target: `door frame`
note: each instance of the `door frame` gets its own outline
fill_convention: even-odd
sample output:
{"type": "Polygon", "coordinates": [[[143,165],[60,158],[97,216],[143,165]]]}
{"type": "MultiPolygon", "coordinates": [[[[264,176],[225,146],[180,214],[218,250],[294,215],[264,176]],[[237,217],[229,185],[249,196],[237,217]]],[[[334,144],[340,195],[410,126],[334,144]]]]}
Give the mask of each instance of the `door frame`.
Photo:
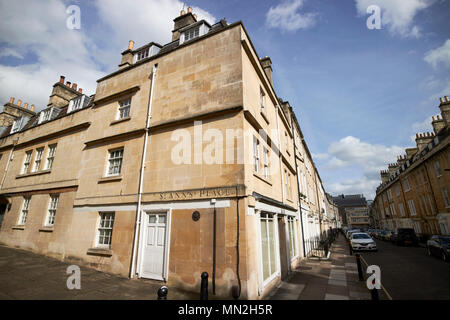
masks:
{"type": "Polygon", "coordinates": [[[143,246],[145,235],[145,230],[142,226],[147,224],[148,214],[166,213],[165,245],[164,247],[163,262],[163,273],[161,278],[151,278],[149,279],[168,281],[168,276],[170,249],[170,239],[171,221],[172,209],[142,209],[141,213],[141,217],[139,235],[138,253],[137,266],[136,271],[137,269],[138,278],[143,278],[141,274],[142,264],[144,260],[143,255],[143,246]]]}

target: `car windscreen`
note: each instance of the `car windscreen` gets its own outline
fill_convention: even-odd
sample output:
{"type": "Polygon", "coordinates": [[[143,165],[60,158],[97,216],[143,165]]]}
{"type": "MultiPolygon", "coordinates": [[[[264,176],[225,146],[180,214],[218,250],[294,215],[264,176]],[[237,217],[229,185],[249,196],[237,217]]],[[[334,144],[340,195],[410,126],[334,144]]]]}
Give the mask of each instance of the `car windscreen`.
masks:
{"type": "Polygon", "coordinates": [[[365,234],[353,234],[352,239],[371,239],[371,237],[369,235],[365,234]]]}
{"type": "Polygon", "coordinates": [[[450,237],[442,237],[441,239],[440,237],[440,241],[442,244],[449,245],[450,245],[450,237]]]}

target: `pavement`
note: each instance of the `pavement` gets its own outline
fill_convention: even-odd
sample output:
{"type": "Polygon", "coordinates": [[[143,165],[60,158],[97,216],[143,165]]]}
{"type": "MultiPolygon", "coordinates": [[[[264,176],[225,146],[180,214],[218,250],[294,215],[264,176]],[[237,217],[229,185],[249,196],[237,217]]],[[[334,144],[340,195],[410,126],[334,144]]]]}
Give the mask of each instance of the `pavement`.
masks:
{"type": "MultiPolygon", "coordinates": [[[[270,300],[370,300],[371,296],[365,281],[359,281],[355,256],[350,256],[347,240],[340,233],[338,237],[331,247],[331,253],[328,259],[317,259],[307,258],[302,261],[297,269],[293,270],[289,277],[284,280],[272,294],[265,299],[270,300]]],[[[384,295],[378,289],[381,300],[385,299],[384,295]]]]}
{"type": "MultiPolygon", "coordinates": [[[[70,264],[41,255],[18,249],[0,246],[0,300],[153,300],[157,299],[157,291],[164,283],[156,281],[126,278],[102,272],[89,268],[80,266],[81,276],[81,289],[68,290],[67,281],[70,276],[66,271],[70,264]]],[[[200,296],[169,288],[168,299],[172,300],[191,299],[198,300],[200,296]]]]}

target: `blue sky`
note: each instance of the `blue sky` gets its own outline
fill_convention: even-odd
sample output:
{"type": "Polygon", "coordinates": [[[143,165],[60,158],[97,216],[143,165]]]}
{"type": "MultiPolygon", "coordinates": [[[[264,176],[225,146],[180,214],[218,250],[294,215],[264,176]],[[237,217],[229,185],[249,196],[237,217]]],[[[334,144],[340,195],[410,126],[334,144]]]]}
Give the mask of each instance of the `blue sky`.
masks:
{"type": "MultiPolygon", "coordinates": [[[[282,1],[242,0],[213,1],[193,0],[186,4],[194,7],[194,12],[212,22],[225,17],[229,23],[242,20],[260,56],[270,56],[273,63],[274,83],[278,96],[289,101],[294,108],[327,192],[334,194],[345,193],[363,193],[371,199],[379,182],[379,171],[395,160],[405,147],[413,147],[415,143],[412,138],[416,132],[431,131],[430,117],[439,113],[439,97],[450,94],[450,1],[436,0],[289,0],[282,1]],[[365,23],[370,14],[365,12],[369,5],[378,5],[381,10],[381,30],[369,30],[365,23]]],[[[165,43],[170,41],[173,18],[177,16],[183,5],[179,0],[134,0],[124,6],[123,1],[113,0],[83,1],[50,0],[32,1],[16,1],[0,0],[0,98],[4,103],[12,96],[37,105],[39,110],[45,106],[52,85],[63,73],[68,81],[76,82],[90,94],[95,92],[95,80],[116,69],[120,61],[120,52],[124,50],[131,38],[139,46],[151,41],[165,43]],[[81,30],[66,29],[66,8],[73,3],[81,8],[81,30]]]]}

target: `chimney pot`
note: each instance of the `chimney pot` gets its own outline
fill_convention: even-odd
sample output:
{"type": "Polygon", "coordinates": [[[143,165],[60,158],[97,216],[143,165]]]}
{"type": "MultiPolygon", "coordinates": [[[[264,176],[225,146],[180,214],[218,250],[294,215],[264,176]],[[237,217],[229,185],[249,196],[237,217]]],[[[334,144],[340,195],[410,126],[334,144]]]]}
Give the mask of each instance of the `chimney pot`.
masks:
{"type": "Polygon", "coordinates": [[[446,102],[450,101],[448,100],[448,96],[446,96],[444,97],[446,102]]]}
{"type": "Polygon", "coordinates": [[[186,10],[181,10],[180,12],[180,16],[182,16],[186,14],[185,11],[186,10]]]}
{"type": "Polygon", "coordinates": [[[15,98],[13,97],[11,97],[9,102],[12,104],[14,104],[14,102],[15,98]]]}
{"type": "Polygon", "coordinates": [[[66,84],[66,86],[70,87],[71,86],[71,82],[67,81],[66,84]]]}
{"type": "Polygon", "coordinates": [[[79,88],[78,91],[80,93],[82,93],[82,88],[79,88]]]}
{"type": "Polygon", "coordinates": [[[192,7],[188,7],[188,13],[192,13],[192,9],[193,11],[192,7]]]}
{"type": "Polygon", "coordinates": [[[77,89],[77,83],[73,83],[72,85],[72,89],[76,91],[77,89]]]}
{"type": "Polygon", "coordinates": [[[21,106],[22,101],[19,99],[17,102],[17,106],[21,106]]]}
{"type": "Polygon", "coordinates": [[[24,106],[25,109],[28,109],[28,103],[25,103],[24,106]]]}
{"type": "Polygon", "coordinates": [[[64,84],[65,78],[66,77],[61,75],[60,78],[60,83],[64,84]]]}
{"type": "Polygon", "coordinates": [[[197,14],[193,14],[193,15],[195,19],[196,21],[197,19],[197,14]]]}
{"type": "Polygon", "coordinates": [[[34,104],[30,106],[30,110],[33,112],[34,112],[35,106],[34,104]]]}
{"type": "Polygon", "coordinates": [[[133,50],[134,46],[134,44],[135,44],[133,40],[129,40],[129,44],[128,48],[129,50],[133,50]]]}
{"type": "Polygon", "coordinates": [[[440,115],[437,115],[437,120],[440,120],[440,115]]]}
{"type": "Polygon", "coordinates": [[[435,116],[432,116],[432,121],[435,121],[435,116]]]}

